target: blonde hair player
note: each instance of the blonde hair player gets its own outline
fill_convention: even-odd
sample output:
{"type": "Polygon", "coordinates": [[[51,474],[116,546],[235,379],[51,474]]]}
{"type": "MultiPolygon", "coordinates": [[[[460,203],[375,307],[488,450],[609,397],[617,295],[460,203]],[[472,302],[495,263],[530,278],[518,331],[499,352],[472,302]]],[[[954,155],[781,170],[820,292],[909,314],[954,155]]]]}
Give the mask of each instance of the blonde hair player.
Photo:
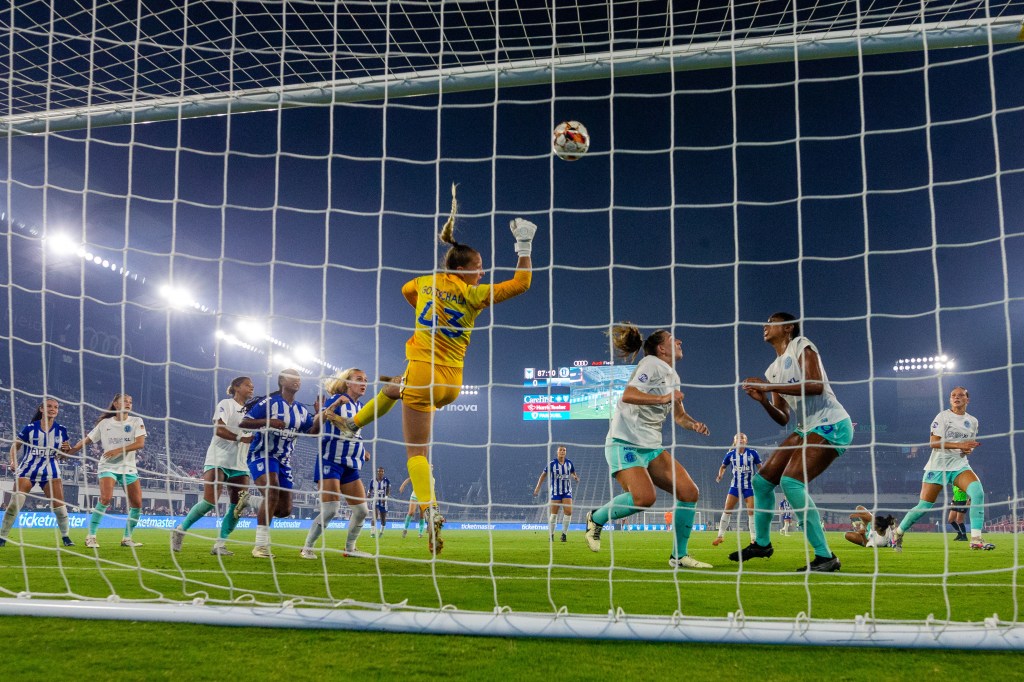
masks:
{"type": "Polygon", "coordinates": [[[428,526],[428,550],[438,555],[444,547],[440,532],[445,520],[437,507],[428,458],[434,411],[451,403],[458,398],[463,381],[463,364],[477,316],[486,308],[526,292],[532,281],[532,242],[538,226],[522,218],[514,218],[509,226],[516,241],[517,265],[513,278],[493,285],[479,284],[485,270],[481,254],[474,248],[456,241],[453,235],[457,203],[453,184],[451,212],[440,234],[440,240],[449,245],[440,271],[412,279],[403,286],[402,294],[415,310],[415,331],[406,344],[407,365],[401,385],[388,384],[354,417],[344,421],[343,428],[353,432],[387,413],[400,398],[403,403],[403,431],[407,449],[407,466],[413,489],[428,526]]]}
{"type": "Polygon", "coordinates": [[[171,534],[171,550],[178,553],[181,549],[186,532],[197,521],[216,507],[221,491],[226,488],[229,492],[229,505],[220,525],[219,536],[210,553],[214,555],[230,556],[235,553],[226,548],[226,540],[237,524],[238,518],[235,512],[238,507],[243,492],[247,492],[250,481],[246,455],[253,438],[251,433],[242,430],[239,426],[245,414],[247,403],[254,393],[254,384],[249,376],[239,376],[232,380],[226,392],[230,397],[220,401],[213,414],[214,432],[206,454],[203,477],[203,497],[188,512],[184,520],[171,534]]]}
{"type": "Polygon", "coordinates": [[[132,397],[126,394],[116,394],[107,410],[100,416],[95,427],[83,440],[71,447],[68,454],[73,455],[91,443],[97,442],[101,444],[103,451],[97,466],[100,492],[98,501],[90,519],[89,532],[85,540],[85,547],[99,548],[96,533],[102,518],[112,499],[115,483],[123,487],[128,499],[129,513],[121,545],[133,548],[143,544],[132,541],[132,534],[139,521],[142,503],[142,494],[136,462],[136,452],[144,447],[147,434],[143,419],[131,415],[132,397]]]}
{"type": "Polygon", "coordinates": [[[976,440],[979,426],[978,419],[966,412],[970,400],[968,390],[960,385],[952,389],[949,397],[950,408],[939,413],[932,422],[930,437],[931,455],[925,467],[918,504],[908,512],[894,532],[893,550],[902,552],[904,535],[918,520],[932,508],[939,494],[947,484],[953,484],[965,492],[970,501],[971,550],[994,550],[995,546],[984,541],[982,534],[985,514],[985,492],[980,480],[971,467],[967,459],[981,443],[976,440]]]}
{"type": "Polygon", "coordinates": [[[65,503],[61,473],[58,461],[68,453],[70,445],[66,428],[55,421],[59,411],[59,402],[49,397],[39,405],[29,424],[23,428],[11,446],[9,457],[11,469],[17,472],[14,490],[0,525],[0,548],[6,544],[9,533],[26,498],[34,486],[38,485],[49,500],[59,528],[64,546],[70,547],[75,545],[69,536],[70,522],[65,503]],[[27,448],[27,455],[19,464],[17,454],[22,447],[27,448]]]}
{"type": "Polygon", "coordinates": [[[683,394],[679,389],[681,381],[673,366],[683,355],[680,341],[664,330],[654,331],[645,341],[636,326],[626,323],[614,328],[611,335],[613,344],[623,357],[635,357],[642,347],[645,355],[633,371],[611,420],[605,447],[605,455],[612,474],[625,491],[601,507],[587,514],[586,540],[592,552],[600,551],[602,527],[610,521],[626,517],[654,505],[658,487],[674,495],[675,501],[673,519],[673,549],[668,562],[671,567],[704,569],[713,567],[688,555],[688,544],[700,492],[683,465],[662,447],[662,425],[670,414],[677,425],[703,435],[709,435],[708,426],[688,416],[683,404],[683,394]]]}

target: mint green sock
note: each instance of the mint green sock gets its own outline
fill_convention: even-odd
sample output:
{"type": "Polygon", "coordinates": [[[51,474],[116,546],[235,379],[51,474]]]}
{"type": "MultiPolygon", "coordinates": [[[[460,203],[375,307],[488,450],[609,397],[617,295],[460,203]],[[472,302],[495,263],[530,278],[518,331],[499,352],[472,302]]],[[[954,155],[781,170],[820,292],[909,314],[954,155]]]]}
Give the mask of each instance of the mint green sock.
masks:
{"type": "Polygon", "coordinates": [[[236,508],[237,504],[229,504],[224,517],[222,518],[219,537],[222,539],[226,539],[234,529],[237,524],[237,520],[234,516],[234,512],[236,508]]]}
{"type": "Polygon", "coordinates": [[[627,492],[614,497],[612,500],[593,512],[591,517],[594,522],[602,526],[613,520],[626,517],[641,510],[634,505],[632,494],[627,492]]]}
{"type": "Polygon", "coordinates": [[[141,510],[140,508],[129,508],[128,520],[124,532],[124,538],[131,538],[133,532],[139,521],[141,510]]]}
{"type": "Polygon", "coordinates": [[[99,504],[98,502],[90,518],[89,531],[89,535],[95,535],[103,515],[110,505],[99,504]]]}
{"type": "Polygon", "coordinates": [[[187,530],[197,521],[216,506],[201,498],[190,510],[181,525],[181,530],[187,530]]]}
{"type": "MultiPolygon", "coordinates": [[[[905,532],[911,528],[914,524],[934,506],[934,503],[923,500],[919,500],[918,504],[908,512],[899,525],[900,532],[905,532]]],[[[972,528],[973,526],[973,517],[972,519],[972,528]]]]}
{"type": "Polygon", "coordinates": [[[403,529],[407,531],[411,522],[412,518],[412,514],[407,514],[405,518],[403,529]]]}
{"type": "Polygon", "coordinates": [[[421,536],[424,531],[425,527],[425,519],[421,516],[419,520],[418,527],[418,531],[421,536]]]}
{"type": "Polygon", "coordinates": [[[688,555],[688,541],[690,536],[695,515],[696,502],[682,502],[677,500],[675,504],[672,522],[673,524],[675,547],[673,554],[674,557],[679,558],[688,555]]]}
{"type": "Polygon", "coordinates": [[[971,500],[971,504],[969,510],[969,516],[972,532],[976,531],[980,532],[983,530],[985,514],[985,496],[984,489],[980,481],[975,481],[968,485],[965,491],[971,500]]]}
{"type": "Polygon", "coordinates": [[[780,483],[786,497],[803,524],[807,540],[813,548],[816,556],[823,557],[831,557],[832,553],[829,548],[821,523],[820,515],[813,501],[806,491],[806,483],[783,475],[780,483]]]}
{"type": "Polygon", "coordinates": [[[775,490],[776,486],[756,473],[752,481],[755,502],[754,527],[755,543],[761,546],[767,546],[771,544],[770,535],[771,523],[774,515],[775,499],[775,490]]]}

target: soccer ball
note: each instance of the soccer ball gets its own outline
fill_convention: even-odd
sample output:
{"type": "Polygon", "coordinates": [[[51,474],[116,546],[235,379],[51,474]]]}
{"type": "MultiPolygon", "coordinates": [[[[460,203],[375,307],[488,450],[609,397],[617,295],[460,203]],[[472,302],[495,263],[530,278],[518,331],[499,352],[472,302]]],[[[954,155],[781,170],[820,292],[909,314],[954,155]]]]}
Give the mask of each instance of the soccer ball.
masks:
{"type": "Polygon", "coordinates": [[[590,136],[585,126],[577,121],[567,121],[559,124],[555,127],[552,137],[552,145],[554,153],[560,158],[567,161],[574,161],[580,158],[588,151],[590,143],[590,136]]]}

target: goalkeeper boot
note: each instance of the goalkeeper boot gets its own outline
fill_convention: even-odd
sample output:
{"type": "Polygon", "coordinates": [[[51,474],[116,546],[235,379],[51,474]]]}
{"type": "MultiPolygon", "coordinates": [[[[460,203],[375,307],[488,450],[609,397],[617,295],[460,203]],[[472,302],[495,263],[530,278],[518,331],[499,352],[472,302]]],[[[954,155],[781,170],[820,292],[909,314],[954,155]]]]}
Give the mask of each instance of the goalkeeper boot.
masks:
{"type": "Polygon", "coordinates": [[[73,547],[76,545],[75,544],[69,536],[62,536],[62,540],[63,546],[68,547],[73,547]]]}
{"type": "Polygon", "coordinates": [[[604,527],[595,522],[592,517],[593,510],[586,515],[586,524],[587,528],[585,534],[586,541],[592,552],[599,552],[601,545],[601,533],[604,527]]]}
{"type": "Polygon", "coordinates": [[[445,519],[436,506],[429,506],[425,512],[425,519],[427,527],[428,537],[428,550],[435,555],[439,555],[443,548],[444,542],[440,535],[441,530],[445,522],[445,519]]]}
{"type": "Polygon", "coordinates": [[[840,570],[841,564],[834,553],[829,557],[815,556],[811,563],[795,570],[797,572],[836,572],[840,570]]]}
{"type": "Polygon", "coordinates": [[[746,561],[752,558],[769,558],[774,554],[774,549],[772,545],[762,546],[756,543],[752,543],[741,550],[730,553],[729,560],[741,562],[746,561]]]}

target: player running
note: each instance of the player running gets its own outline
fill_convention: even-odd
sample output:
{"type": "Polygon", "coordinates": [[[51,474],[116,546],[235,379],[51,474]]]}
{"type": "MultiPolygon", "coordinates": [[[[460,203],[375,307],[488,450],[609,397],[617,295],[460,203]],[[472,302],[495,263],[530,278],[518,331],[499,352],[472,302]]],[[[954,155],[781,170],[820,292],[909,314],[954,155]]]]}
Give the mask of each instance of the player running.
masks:
{"type": "Polygon", "coordinates": [[[536,497],[545,478],[549,476],[549,491],[550,495],[549,516],[549,531],[550,541],[554,542],[554,534],[559,510],[561,509],[563,518],[561,541],[566,543],[572,512],[572,478],[578,483],[580,479],[571,460],[566,459],[567,450],[566,446],[560,446],[556,452],[556,458],[550,461],[546,468],[541,474],[532,495],[536,497]]]}
{"type": "MultiPolygon", "coordinates": [[[[752,478],[762,462],[757,451],[746,447],[748,440],[746,434],[737,432],[733,442],[733,448],[725,456],[716,477],[716,483],[721,481],[728,465],[732,468],[731,481],[724,508],[719,525],[717,536],[711,545],[716,546],[722,543],[730,521],[731,513],[741,498],[747,510],[748,526],[752,542],[754,530],[753,514],[754,500],[752,487],[752,478]]],[[[738,520],[737,527],[742,526],[738,520]]]]}
{"type": "Polygon", "coordinates": [[[376,471],[376,477],[371,481],[368,493],[368,497],[372,502],[374,515],[371,519],[371,537],[382,537],[386,526],[387,514],[391,488],[390,480],[386,477],[384,467],[378,467],[376,471]],[[379,531],[375,529],[379,526],[379,531]]]}
{"type": "Polygon", "coordinates": [[[902,551],[904,535],[934,504],[939,494],[947,484],[952,484],[965,491],[971,502],[970,510],[971,534],[970,548],[976,550],[993,550],[995,546],[984,541],[982,534],[985,512],[985,493],[982,484],[966,459],[980,444],[977,439],[979,420],[965,411],[970,400],[967,388],[957,385],[950,393],[950,408],[938,414],[932,424],[930,439],[932,453],[924,469],[919,503],[904,517],[895,533],[893,549],[898,552],[902,551]]]}
{"type": "Polygon", "coordinates": [[[132,407],[132,396],[125,394],[116,394],[107,410],[100,416],[95,427],[83,440],[70,448],[68,454],[74,455],[91,443],[100,443],[103,451],[97,466],[98,473],[99,499],[90,519],[89,531],[84,544],[89,548],[100,548],[95,534],[112,499],[115,483],[124,489],[128,498],[129,512],[121,546],[133,548],[143,545],[132,540],[133,532],[139,521],[142,504],[142,493],[136,461],[136,452],[144,448],[147,432],[143,420],[130,414],[132,407]]]}
{"type": "Polygon", "coordinates": [[[185,534],[192,525],[210,511],[215,510],[222,488],[229,491],[229,504],[220,524],[219,536],[211,550],[211,555],[230,556],[235,553],[227,549],[226,540],[237,524],[238,519],[235,514],[241,493],[249,487],[249,472],[246,462],[246,454],[253,437],[239,426],[245,414],[247,403],[255,391],[252,380],[246,376],[239,376],[232,380],[226,392],[230,397],[220,401],[216,407],[213,415],[214,433],[206,454],[203,478],[203,497],[190,509],[182,523],[171,532],[171,550],[177,552],[181,550],[185,534]]]}
{"type": "Polygon", "coordinates": [[[629,516],[653,505],[659,488],[673,494],[675,498],[673,521],[674,541],[668,564],[674,568],[713,568],[710,564],[699,561],[688,555],[688,542],[692,528],[699,491],[686,470],[662,445],[662,426],[670,413],[676,425],[709,436],[708,426],[689,417],[683,406],[683,395],[679,390],[681,381],[673,366],[683,355],[680,341],[664,330],[657,330],[644,340],[638,328],[627,323],[614,328],[611,335],[614,346],[623,357],[635,357],[642,347],[645,355],[634,370],[613,414],[605,446],[605,454],[612,474],[625,491],[603,506],[587,514],[586,540],[592,552],[600,551],[602,527],[610,521],[629,516]]]}
{"type": "Polygon", "coordinates": [[[747,395],[760,403],[775,422],[785,427],[793,413],[797,419],[796,428],[767,459],[753,479],[755,502],[755,541],[741,550],[730,554],[730,560],[737,561],[770,557],[774,551],[770,541],[771,524],[775,507],[775,488],[780,485],[787,500],[798,515],[814,554],[812,561],[796,571],[837,572],[842,564],[829,548],[816,506],[807,493],[807,485],[825,471],[831,463],[845,452],[853,437],[853,426],[849,416],[833,392],[816,346],[801,334],[800,325],[792,314],[774,313],[763,327],[763,340],[774,348],[778,358],[767,368],[766,378],[750,377],[741,384],[747,395]]]}
{"type": "Polygon", "coordinates": [[[321,512],[313,521],[300,555],[303,559],[317,559],[314,544],[337,514],[343,497],[351,509],[351,514],[343,557],[371,557],[355,547],[368,512],[366,493],[360,475],[362,464],[369,459],[360,434],[342,433],[331,417],[346,418],[356,414],[362,406],[360,399],[366,391],[367,375],[363,370],[350,367],[326,382],[325,387],[330,394],[327,403],[335,406],[327,413],[328,421],[324,426],[320,447],[320,457],[314,471],[314,480],[318,483],[321,494],[321,512]]]}
{"type": "Polygon", "coordinates": [[[70,522],[65,504],[60,466],[58,461],[70,451],[67,429],[56,421],[60,406],[57,400],[50,398],[41,403],[29,423],[20,432],[10,448],[9,459],[11,470],[17,472],[13,493],[0,525],[0,547],[5,546],[10,531],[29,493],[37,484],[51,503],[64,546],[75,546],[69,535],[70,522]],[[23,447],[27,449],[26,456],[19,464],[18,453],[23,447]]]}
{"type": "Polygon", "coordinates": [[[363,427],[388,412],[400,398],[403,403],[403,431],[407,449],[407,465],[414,492],[427,521],[429,551],[438,555],[444,547],[440,532],[445,520],[437,507],[428,458],[434,411],[457,400],[463,381],[463,364],[476,318],[486,308],[524,293],[529,289],[532,278],[531,249],[537,226],[523,218],[515,218],[510,225],[519,259],[513,279],[492,285],[479,284],[484,274],[482,256],[474,248],[456,241],[453,235],[457,204],[453,185],[451,213],[440,234],[440,240],[450,246],[445,255],[442,270],[409,281],[402,288],[403,295],[415,311],[415,332],[406,345],[407,367],[400,385],[388,384],[345,426],[352,431],[363,427]]]}

